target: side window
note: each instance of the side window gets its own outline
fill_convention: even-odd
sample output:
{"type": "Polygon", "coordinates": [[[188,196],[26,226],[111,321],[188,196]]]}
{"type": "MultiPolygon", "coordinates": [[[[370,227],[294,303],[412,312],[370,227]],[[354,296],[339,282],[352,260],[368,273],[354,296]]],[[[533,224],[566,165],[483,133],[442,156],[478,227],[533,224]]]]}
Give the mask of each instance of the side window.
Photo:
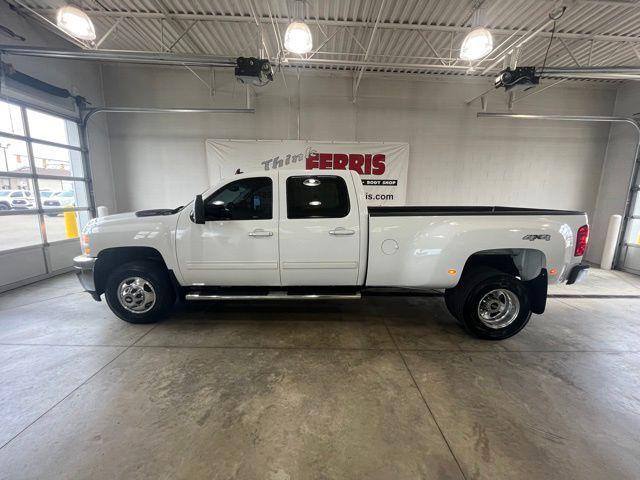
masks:
{"type": "Polygon", "coordinates": [[[11,195],[12,198],[22,198],[23,196],[22,192],[20,191],[16,191],[18,192],[13,192],[11,195]]]}
{"type": "Polygon", "coordinates": [[[347,187],[343,178],[335,176],[295,176],[287,178],[287,215],[290,219],[313,218],[341,218],[347,216],[350,210],[350,205],[347,187]]]}
{"type": "Polygon", "coordinates": [[[245,220],[272,219],[273,188],[271,179],[267,177],[257,177],[238,180],[226,185],[207,198],[205,202],[205,210],[206,220],[245,220]]]}

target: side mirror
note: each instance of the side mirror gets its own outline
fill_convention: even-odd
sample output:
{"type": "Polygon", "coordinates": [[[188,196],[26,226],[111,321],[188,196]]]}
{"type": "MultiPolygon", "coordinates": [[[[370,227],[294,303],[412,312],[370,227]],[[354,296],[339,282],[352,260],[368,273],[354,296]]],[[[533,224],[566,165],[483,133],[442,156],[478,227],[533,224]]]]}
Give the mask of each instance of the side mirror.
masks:
{"type": "Polygon", "coordinates": [[[193,216],[194,223],[199,224],[205,224],[205,208],[203,200],[202,195],[197,195],[195,198],[193,216]]]}

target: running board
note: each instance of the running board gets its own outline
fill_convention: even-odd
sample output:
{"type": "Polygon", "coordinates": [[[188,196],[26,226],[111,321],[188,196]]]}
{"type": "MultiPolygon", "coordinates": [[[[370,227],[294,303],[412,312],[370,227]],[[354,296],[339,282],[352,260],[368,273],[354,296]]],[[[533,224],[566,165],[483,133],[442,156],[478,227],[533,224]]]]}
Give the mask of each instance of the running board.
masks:
{"type": "Polygon", "coordinates": [[[232,295],[210,294],[198,292],[187,293],[185,299],[189,301],[206,301],[251,300],[356,300],[362,298],[359,292],[351,294],[292,294],[277,291],[279,292],[270,292],[264,295],[255,294],[251,295],[232,295]]]}

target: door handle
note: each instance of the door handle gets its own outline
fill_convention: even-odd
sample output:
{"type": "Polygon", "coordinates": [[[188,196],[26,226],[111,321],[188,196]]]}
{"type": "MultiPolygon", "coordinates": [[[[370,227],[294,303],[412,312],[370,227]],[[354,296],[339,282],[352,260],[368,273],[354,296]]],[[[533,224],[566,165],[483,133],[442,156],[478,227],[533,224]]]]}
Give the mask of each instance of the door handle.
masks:
{"type": "Polygon", "coordinates": [[[338,236],[351,235],[355,234],[355,230],[347,229],[343,227],[338,227],[334,229],[329,231],[330,236],[331,235],[338,236]]]}
{"type": "Polygon", "coordinates": [[[269,237],[273,236],[273,232],[262,229],[256,229],[251,232],[249,232],[249,236],[254,237],[269,237]]]}

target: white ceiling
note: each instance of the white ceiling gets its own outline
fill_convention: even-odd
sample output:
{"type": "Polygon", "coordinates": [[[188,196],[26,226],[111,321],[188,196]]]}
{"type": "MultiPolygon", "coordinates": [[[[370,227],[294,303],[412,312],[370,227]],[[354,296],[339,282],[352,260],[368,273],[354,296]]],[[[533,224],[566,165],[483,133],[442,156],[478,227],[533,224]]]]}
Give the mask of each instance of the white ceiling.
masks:
{"type": "MultiPolygon", "coordinates": [[[[86,0],[79,3],[95,22],[100,49],[108,49],[224,56],[257,56],[262,42],[272,61],[309,68],[376,71],[383,72],[467,74],[469,65],[457,59],[461,42],[471,25],[474,9],[480,6],[484,18],[483,23],[493,31],[496,51],[474,68],[474,74],[492,74],[504,67],[500,57],[518,42],[531,36],[521,48],[518,65],[541,65],[550,39],[553,25],[548,18],[549,12],[560,4],[568,7],[561,19],[557,21],[556,32],[546,64],[552,66],[625,65],[640,66],[640,2],[633,0],[572,0],[563,2],[538,0],[306,0],[305,16],[314,34],[314,48],[320,47],[317,52],[301,57],[283,52],[279,46],[293,9],[293,0],[86,0]]],[[[56,8],[65,2],[51,0],[8,0],[15,5],[21,4],[34,10],[26,13],[36,19],[38,14],[53,20],[56,8]]]]}

